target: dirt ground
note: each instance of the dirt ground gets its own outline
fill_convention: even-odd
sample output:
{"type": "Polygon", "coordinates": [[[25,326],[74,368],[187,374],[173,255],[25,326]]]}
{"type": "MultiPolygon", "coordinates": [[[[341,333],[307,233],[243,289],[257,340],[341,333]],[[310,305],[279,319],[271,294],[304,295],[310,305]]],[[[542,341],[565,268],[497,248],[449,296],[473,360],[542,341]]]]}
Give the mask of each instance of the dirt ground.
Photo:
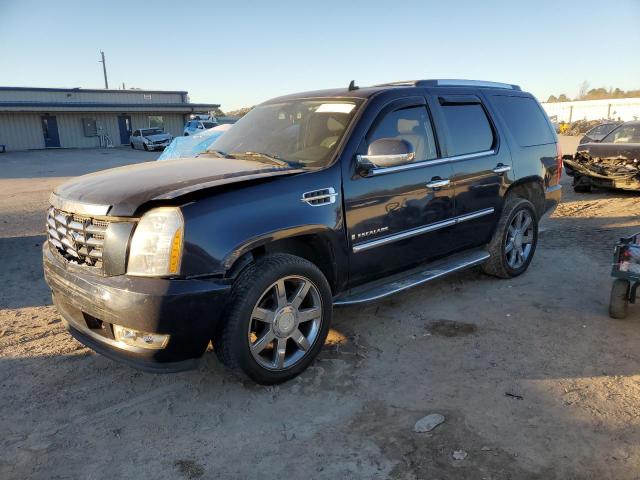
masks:
{"type": "MultiPolygon", "coordinates": [[[[513,280],[496,280],[473,269],[367,306],[337,309],[330,338],[317,361],[299,378],[277,387],[260,387],[227,373],[209,352],[197,371],[167,375],[144,374],[93,353],[69,337],[52,305],[42,277],[40,256],[43,216],[49,191],[65,177],[109,165],[154,159],[157,154],[116,150],[33,152],[0,155],[0,308],[0,479],[152,478],[165,479],[281,478],[508,479],[640,478],[640,305],[625,322],[612,320],[607,315],[612,247],[618,237],[640,230],[640,195],[618,192],[575,194],[566,175],[563,204],[543,224],[537,253],[527,274],[513,280]],[[431,413],[441,413],[447,420],[430,433],[413,433],[414,422],[431,413]]],[[[566,152],[576,145],[574,139],[563,139],[566,152]]]]}

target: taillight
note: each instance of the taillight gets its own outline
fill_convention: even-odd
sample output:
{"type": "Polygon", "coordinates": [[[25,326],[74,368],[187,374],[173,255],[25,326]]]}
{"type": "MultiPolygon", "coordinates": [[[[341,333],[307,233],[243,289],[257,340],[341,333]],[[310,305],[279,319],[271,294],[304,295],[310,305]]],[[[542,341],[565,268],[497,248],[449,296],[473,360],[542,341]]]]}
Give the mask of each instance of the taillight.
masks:
{"type": "Polygon", "coordinates": [[[559,143],[556,144],[557,148],[557,156],[556,160],[557,166],[556,180],[556,184],[560,184],[560,182],[562,174],[563,164],[561,148],[559,143]]]}

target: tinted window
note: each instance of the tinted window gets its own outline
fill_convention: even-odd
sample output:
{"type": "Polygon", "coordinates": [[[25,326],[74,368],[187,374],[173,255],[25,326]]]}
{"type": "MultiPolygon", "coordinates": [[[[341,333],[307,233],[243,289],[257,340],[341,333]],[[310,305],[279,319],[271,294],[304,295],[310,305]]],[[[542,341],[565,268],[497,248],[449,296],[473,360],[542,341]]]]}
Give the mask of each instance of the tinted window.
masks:
{"type": "Polygon", "coordinates": [[[545,115],[534,99],[525,97],[501,96],[494,96],[493,102],[519,145],[523,147],[543,144],[554,143],[555,139],[547,122],[545,115]]]}
{"type": "Polygon", "coordinates": [[[454,104],[442,106],[442,110],[449,134],[449,156],[453,156],[486,151],[492,148],[494,141],[493,131],[483,108],[480,104],[454,104]]]}
{"type": "Polygon", "coordinates": [[[384,138],[394,138],[406,140],[412,145],[416,152],[415,161],[421,161],[435,159],[437,155],[433,133],[427,111],[425,107],[412,107],[391,112],[386,115],[374,128],[367,138],[369,144],[377,140],[384,138]]]}

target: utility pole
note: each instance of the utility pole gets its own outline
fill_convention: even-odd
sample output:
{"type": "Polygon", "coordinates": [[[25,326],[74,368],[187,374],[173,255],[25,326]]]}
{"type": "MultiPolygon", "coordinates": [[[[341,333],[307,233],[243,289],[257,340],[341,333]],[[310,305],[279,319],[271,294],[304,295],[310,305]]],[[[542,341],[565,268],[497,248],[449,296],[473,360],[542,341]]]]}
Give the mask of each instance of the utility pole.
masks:
{"type": "Polygon", "coordinates": [[[105,86],[105,90],[106,89],[110,88],[108,86],[107,74],[105,58],[104,52],[102,50],[100,51],[101,57],[102,59],[98,62],[103,64],[103,70],[105,86]]]}

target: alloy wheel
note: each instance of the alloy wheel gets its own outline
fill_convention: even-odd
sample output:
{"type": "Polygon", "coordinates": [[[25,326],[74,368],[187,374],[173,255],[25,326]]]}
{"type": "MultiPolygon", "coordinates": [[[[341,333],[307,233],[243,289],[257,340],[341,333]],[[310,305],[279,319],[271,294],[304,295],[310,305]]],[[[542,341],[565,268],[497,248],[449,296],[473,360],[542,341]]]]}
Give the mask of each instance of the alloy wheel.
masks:
{"type": "Polygon", "coordinates": [[[248,330],[249,348],[254,359],[263,367],[270,370],[281,370],[289,368],[296,364],[310,351],[320,332],[323,315],[321,297],[317,286],[307,278],[299,276],[288,276],[278,280],[265,290],[256,304],[252,312],[248,330]]]}
{"type": "Polygon", "coordinates": [[[533,250],[534,234],[534,223],[532,215],[528,210],[522,209],[514,217],[509,225],[504,250],[507,264],[511,268],[516,270],[522,267],[529,258],[533,250]]]}

